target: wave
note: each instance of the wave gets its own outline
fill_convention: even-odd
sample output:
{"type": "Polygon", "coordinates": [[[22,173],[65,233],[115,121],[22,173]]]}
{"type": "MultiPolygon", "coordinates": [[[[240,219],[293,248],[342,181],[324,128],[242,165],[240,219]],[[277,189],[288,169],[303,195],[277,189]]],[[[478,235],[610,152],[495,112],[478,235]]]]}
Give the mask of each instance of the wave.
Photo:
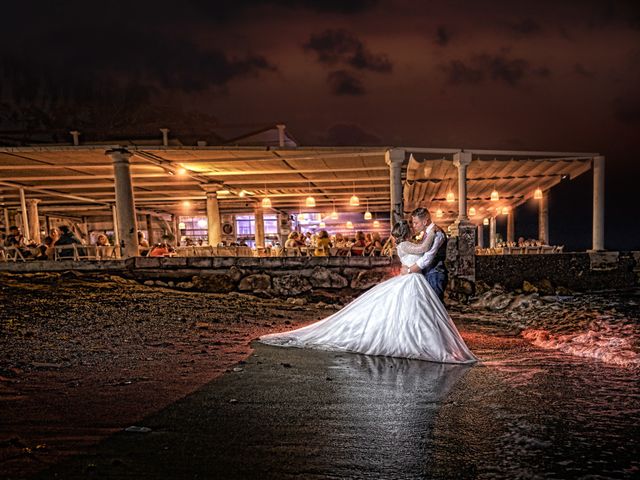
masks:
{"type": "Polygon", "coordinates": [[[640,353],[637,346],[638,336],[631,325],[612,325],[606,322],[593,322],[587,332],[563,334],[555,334],[545,329],[526,329],[520,333],[523,337],[537,347],[550,350],[556,350],[569,355],[596,359],[605,363],[622,367],[634,368],[640,368],[640,353]]]}

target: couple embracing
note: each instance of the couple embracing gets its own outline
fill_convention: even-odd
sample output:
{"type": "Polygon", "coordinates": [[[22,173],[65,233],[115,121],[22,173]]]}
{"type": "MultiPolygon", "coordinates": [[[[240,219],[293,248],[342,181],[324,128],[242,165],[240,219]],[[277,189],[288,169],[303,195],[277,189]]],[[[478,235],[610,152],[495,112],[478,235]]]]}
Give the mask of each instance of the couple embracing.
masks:
{"type": "Polygon", "coordinates": [[[416,359],[445,363],[475,363],[477,359],[466,345],[442,303],[447,277],[444,262],[446,251],[446,237],[442,229],[432,222],[428,210],[423,207],[412,211],[411,225],[405,220],[395,223],[392,232],[398,255],[402,264],[401,274],[377,285],[334,314],[320,321],[302,328],[288,332],[263,336],[260,341],[267,344],[288,347],[313,348],[317,349],[416,359]],[[418,244],[410,240],[414,233],[422,237],[418,244]]]}

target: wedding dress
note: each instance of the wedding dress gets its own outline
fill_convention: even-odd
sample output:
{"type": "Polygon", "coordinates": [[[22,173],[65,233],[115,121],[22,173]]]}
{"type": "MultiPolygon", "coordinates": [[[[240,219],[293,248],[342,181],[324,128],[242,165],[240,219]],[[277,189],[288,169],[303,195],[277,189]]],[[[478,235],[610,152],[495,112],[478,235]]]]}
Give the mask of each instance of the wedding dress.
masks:
{"type": "MultiPolygon", "coordinates": [[[[446,310],[422,274],[408,274],[394,277],[372,288],[339,311],[323,320],[296,330],[262,336],[259,340],[266,344],[285,347],[313,348],[317,349],[416,359],[445,363],[472,363],[478,360],[468,348],[446,310]]],[[[415,245],[403,241],[396,249],[403,265],[412,266],[421,255],[407,253],[415,250],[415,245]]]]}

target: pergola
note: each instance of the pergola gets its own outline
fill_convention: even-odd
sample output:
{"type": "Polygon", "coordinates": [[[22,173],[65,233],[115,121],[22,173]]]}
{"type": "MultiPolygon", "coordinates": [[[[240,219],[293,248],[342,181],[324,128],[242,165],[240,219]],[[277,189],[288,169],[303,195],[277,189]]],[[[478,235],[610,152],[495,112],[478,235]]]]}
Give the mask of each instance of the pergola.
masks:
{"type": "Polygon", "coordinates": [[[144,145],[122,142],[115,144],[49,145],[0,148],[0,199],[8,225],[8,210],[21,210],[24,231],[39,236],[38,216],[43,215],[61,215],[77,217],[113,215],[119,237],[132,255],[137,246],[135,237],[136,216],[142,214],[156,216],[166,221],[184,212],[183,202],[192,202],[192,214],[205,211],[209,221],[209,240],[213,245],[220,236],[220,214],[226,212],[253,211],[256,215],[256,243],[260,243],[260,220],[265,210],[262,200],[269,198],[272,211],[289,214],[304,210],[330,213],[333,209],[364,212],[367,202],[371,211],[390,211],[393,222],[417,206],[428,206],[432,213],[442,210],[442,217],[435,220],[442,225],[469,221],[467,204],[483,216],[495,217],[498,204],[490,200],[492,189],[500,193],[499,207],[512,210],[533,195],[537,187],[546,192],[565,176],[572,178],[594,167],[594,249],[603,249],[603,157],[593,153],[528,152],[382,147],[262,147],[218,146],[170,146],[165,139],[165,145],[144,145]],[[308,196],[314,197],[316,208],[305,208],[308,196]],[[361,205],[352,207],[350,199],[356,194],[361,205]],[[454,195],[453,202],[446,200],[451,191],[454,195]]]}

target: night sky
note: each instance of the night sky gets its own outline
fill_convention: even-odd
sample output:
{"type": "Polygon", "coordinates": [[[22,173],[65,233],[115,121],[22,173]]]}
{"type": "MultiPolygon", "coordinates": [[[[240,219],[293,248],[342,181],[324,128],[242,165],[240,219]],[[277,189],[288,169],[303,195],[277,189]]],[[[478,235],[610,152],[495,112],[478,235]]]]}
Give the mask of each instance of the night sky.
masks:
{"type": "MultiPolygon", "coordinates": [[[[214,126],[243,124],[248,129],[283,121],[301,145],[381,145],[579,151],[599,152],[607,157],[606,206],[606,243],[608,248],[640,249],[637,193],[640,176],[640,8],[636,2],[578,1],[442,1],[235,1],[187,0],[182,2],[153,1],[107,2],[15,2],[3,6],[3,27],[0,32],[0,130],[58,131],[81,130],[87,139],[100,134],[140,131],[155,135],[159,126],[171,127],[173,134],[205,132],[214,126]]],[[[550,200],[550,241],[578,249],[591,246],[591,173],[553,189],[550,200]]],[[[517,210],[516,230],[536,232],[531,205],[517,210]]]]}

